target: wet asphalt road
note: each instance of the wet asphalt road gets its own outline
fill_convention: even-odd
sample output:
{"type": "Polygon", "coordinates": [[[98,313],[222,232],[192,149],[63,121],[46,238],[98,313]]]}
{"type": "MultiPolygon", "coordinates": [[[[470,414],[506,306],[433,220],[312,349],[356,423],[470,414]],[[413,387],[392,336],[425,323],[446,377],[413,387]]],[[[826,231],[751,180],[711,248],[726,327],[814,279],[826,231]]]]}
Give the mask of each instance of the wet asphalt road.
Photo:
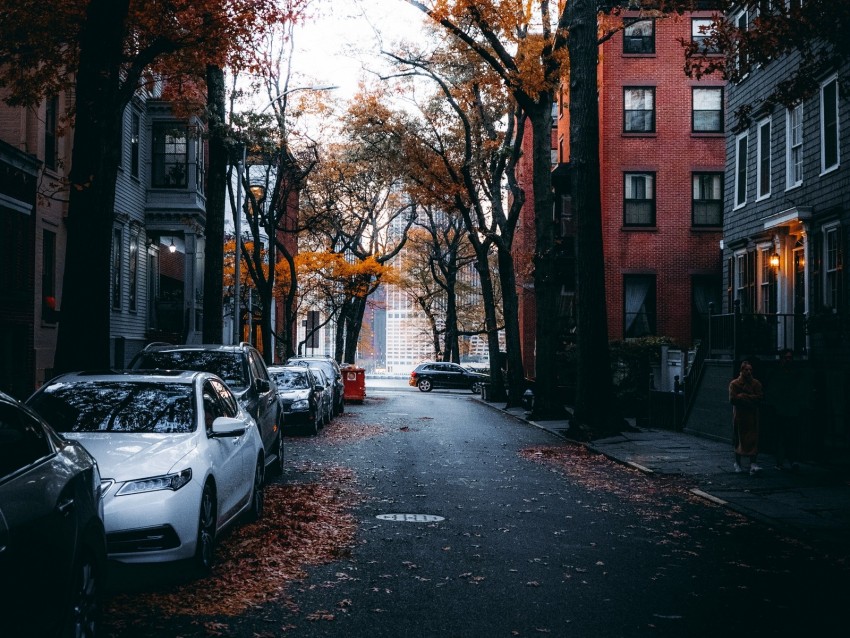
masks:
{"type": "MultiPolygon", "coordinates": [[[[357,544],[348,557],[308,570],[310,576],[288,587],[288,604],[270,603],[239,618],[220,618],[219,635],[253,638],[271,636],[400,638],[522,636],[777,636],[843,632],[847,626],[848,568],[840,556],[823,557],[804,545],[710,503],[686,496],[676,487],[605,461],[576,458],[573,471],[567,473],[519,455],[522,449],[563,444],[550,434],[514,419],[460,391],[421,393],[404,387],[390,392],[372,388],[364,405],[349,405],[337,424],[347,429],[370,428],[370,436],[335,442],[325,435],[288,437],[286,482],[311,481],[321,467],[344,467],[353,471],[363,500],[353,512],[358,524],[357,544]],[[386,514],[432,515],[444,518],[439,522],[387,521],[375,517],[386,514]]],[[[215,636],[193,619],[174,619],[172,636],[215,636]]]]}

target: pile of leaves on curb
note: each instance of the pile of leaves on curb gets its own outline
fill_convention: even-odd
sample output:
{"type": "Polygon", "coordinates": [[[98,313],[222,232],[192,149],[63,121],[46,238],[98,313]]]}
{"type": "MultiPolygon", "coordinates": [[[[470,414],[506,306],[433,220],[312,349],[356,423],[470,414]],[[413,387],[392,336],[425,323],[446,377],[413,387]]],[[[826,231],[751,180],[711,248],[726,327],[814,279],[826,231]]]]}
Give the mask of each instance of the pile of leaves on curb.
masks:
{"type": "Polygon", "coordinates": [[[321,468],[319,481],[301,484],[273,484],[266,487],[266,508],[263,518],[255,523],[237,526],[233,532],[220,540],[212,573],[207,577],[155,591],[116,595],[109,601],[104,616],[113,635],[120,635],[123,628],[154,617],[164,618],[176,616],[235,616],[270,601],[283,599],[288,585],[305,576],[305,567],[330,562],[348,553],[353,545],[358,523],[348,511],[361,497],[355,488],[353,471],[343,468],[321,468]]]}
{"type": "Polygon", "coordinates": [[[337,417],[329,424],[324,429],[321,435],[321,441],[324,443],[336,444],[349,443],[358,440],[368,438],[382,434],[387,430],[379,425],[369,425],[351,421],[347,418],[350,414],[342,414],[337,417]]]}

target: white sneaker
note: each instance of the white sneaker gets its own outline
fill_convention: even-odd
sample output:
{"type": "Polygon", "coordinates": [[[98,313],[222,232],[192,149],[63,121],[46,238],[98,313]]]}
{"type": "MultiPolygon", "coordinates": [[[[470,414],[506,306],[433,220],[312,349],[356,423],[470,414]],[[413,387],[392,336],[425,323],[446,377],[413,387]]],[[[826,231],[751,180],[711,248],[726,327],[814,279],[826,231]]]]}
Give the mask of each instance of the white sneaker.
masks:
{"type": "Polygon", "coordinates": [[[734,470],[736,473],[740,473],[744,471],[743,470],[739,463],[736,462],[734,465],[734,470]]]}
{"type": "Polygon", "coordinates": [[[761,472],[762,468],[758,465],[756,463],[752,463],[750,466],[750,474],[755,474],[759,472],[761,472]]]}

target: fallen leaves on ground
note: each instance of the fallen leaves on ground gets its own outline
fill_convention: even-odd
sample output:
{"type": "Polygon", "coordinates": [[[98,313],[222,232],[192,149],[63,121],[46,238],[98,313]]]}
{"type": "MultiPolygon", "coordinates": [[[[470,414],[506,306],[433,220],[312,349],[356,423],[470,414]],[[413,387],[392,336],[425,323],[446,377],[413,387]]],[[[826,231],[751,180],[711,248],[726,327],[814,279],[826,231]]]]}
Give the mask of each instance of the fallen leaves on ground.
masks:
{"type": "Polygon", "coordinates": [[[362,439],[369,438],[384,433],[385,429],[377,425],[366,425],[346,419],[347,413],[339,416],[324,428],[321,434],[321,442],[335,444],[347,443],[362,439]]]}
{"type": "MultiPolygon", "coordinates": [[[[115,629],[144,617],[186,615],[235,616],[271,600],[280,599],[289,583],[304,576],[306,566],[326,563],[338,558],[353,546],[358,523],[347,510],[361,498],[354,487],[354,475],[349,469],[337,468],[322,468],[319,481],[302,484],[274,484],[266,486],[266,508],[262,520],[251,524],[240,525],[220,540],[212,573],[208,577],[156,591],[117,595],[111,599],[105,614],[115,629]]],[[[227,626],[216,623],[206,628],[214,632],[227,626]]],[[[315,619],[328,620],[326,612],[315,619]]]]}

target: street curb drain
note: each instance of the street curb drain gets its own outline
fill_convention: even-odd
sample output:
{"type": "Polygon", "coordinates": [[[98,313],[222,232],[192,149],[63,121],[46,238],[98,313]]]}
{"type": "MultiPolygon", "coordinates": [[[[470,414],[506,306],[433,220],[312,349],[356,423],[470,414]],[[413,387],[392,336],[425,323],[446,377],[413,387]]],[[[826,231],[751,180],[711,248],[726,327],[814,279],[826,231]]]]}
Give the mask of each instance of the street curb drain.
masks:
{"type": "Polygon", "coordinates": [[[377,519],[382,520],[400,522],[413,522],[422,523],[439,522],[445,520],[444,517],[434,515],[422,514],[414,514],[393,513],[389,514],[381,514],[376,516],[377,519]]]}

